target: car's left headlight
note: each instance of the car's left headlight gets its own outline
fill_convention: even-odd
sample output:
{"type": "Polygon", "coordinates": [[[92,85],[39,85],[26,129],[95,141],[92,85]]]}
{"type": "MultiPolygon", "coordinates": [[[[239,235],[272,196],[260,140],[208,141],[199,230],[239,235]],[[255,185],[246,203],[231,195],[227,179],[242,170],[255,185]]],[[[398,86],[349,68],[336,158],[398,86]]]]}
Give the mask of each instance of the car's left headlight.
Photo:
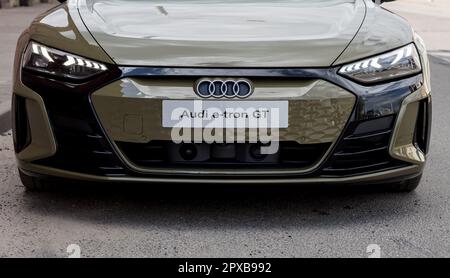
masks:
{"type": "Polygon", "coordinates": [[[422,69],[419,55],[414,44],[410,44],[406,46],[387,53],[363,60],[342,66],[338,71],[341,75],[349,78],[357,82],[365,84],[370,84],[379,83],[399,78],[413,75],[421,72],[422,69]]]}
{"type": "Polygon", "coordinates": [[[54,76],[54,77],[71,81],[81,81],[87,79],[107,70],[107,68],[104,64],[94,61],[75,55],[42,45],[38,43],[31,41],[28,45],[23,58],[23,68],[32,71],[45,75],[54,76]]]}

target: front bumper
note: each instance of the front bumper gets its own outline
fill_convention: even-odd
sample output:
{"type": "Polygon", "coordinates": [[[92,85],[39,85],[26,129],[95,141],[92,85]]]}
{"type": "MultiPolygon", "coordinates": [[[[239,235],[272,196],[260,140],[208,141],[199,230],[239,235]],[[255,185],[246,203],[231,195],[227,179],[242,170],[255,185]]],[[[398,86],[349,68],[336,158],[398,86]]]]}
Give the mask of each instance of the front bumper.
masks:
{"type": "MultiPolygon", "coordinates": [[[[16,83],[14,94],[16,148],[19,168],[27,173],[95,181],[141,182],[250,183],[331,183],[378,182],[413,177],[422,173],[428,148],[431,114],[431,99],[429,89],[424,83],[422,74],[390,83],[367,87],[356,84],[337,75],[337,68],[323,69],[234,69],[122,68],[93,82],[76,86],[23,73],[16,83]],[[295,84],[291,87],[283,85],[285,97],[302,109],[296,109],[293,114],[307,124],[281,134],[281,140],[291,140],[303,145],[329,144],[329,148],[309,165],[302,167],[265,167],[250,169],[239,167],[186,167],[139,165],[119,146],[118,142],[139,143],[155,140],[167,140],[167,134],[159,127],[160,119],[149,117],[149,123],[156,123],[149,133],[130,134],[126,126],[116,126],[130,115],[145,118],[151,115],[160,115],[160,100],[168,96],[161,95],[161,84],[153,98],[140,98],[125,83],[139,84],[141,91],[158,84],[184,83],[204,76],[243,77],[272,84],[295,84]],[[142,107],[156,107],[156,110],[138,109],[142,107]],[[317,107],[306,113],[304,107],[312,107],[317,107]]],[[[268,94],[266,85],[266,91],[255,92],[254,98],[273,99],[273,94],[268,94]]],[[[136,122],[130,122],[131,127],[136,127],[136,122]]],[[[193,99],[193,93],[184,98],[193,99]]]]}

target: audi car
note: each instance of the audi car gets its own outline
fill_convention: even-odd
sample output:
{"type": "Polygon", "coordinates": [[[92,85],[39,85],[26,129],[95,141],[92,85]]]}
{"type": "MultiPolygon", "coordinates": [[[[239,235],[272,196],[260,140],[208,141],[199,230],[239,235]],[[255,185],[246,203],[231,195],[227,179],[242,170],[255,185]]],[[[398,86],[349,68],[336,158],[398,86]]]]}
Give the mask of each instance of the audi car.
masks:
{"type": "Polygon", "coordinates": [[[430,71],[424,42],[403,18],[368,0],[68,0],[37,17],[19,37],[15,59],[13,94],[13,135],[19,173],[24,186],[30,190],[40,190],[59,185],[61,181],[158,184],[167,183],[200,184],[359,184],[386,185],[397,191],[412,191],[418,186],[423,172],[430,141],[431,104],[430,71]]]}

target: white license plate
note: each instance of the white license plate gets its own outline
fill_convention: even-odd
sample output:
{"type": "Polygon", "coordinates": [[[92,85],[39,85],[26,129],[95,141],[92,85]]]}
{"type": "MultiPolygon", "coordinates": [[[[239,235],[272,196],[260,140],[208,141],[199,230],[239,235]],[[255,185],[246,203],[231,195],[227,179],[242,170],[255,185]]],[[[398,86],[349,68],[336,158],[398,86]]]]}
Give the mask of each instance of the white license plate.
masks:
{"type": "Polygon", "coordinates": [[[288,128],[288,101],[248,101],[232,100],[228,101],[178,100],[163,100],[162,109],[162,123],[163,127],[198,128],[288,128]]]}

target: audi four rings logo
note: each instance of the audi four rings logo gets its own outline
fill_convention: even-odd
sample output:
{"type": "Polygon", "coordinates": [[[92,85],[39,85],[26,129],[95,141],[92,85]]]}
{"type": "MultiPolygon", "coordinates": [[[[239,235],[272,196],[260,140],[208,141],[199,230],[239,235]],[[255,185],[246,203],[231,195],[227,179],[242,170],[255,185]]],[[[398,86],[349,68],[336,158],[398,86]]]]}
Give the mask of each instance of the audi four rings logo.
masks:
{"type": "Polygon", "coordinates": [[[218,98],[223,98],[221,97],[230,98],[245,98],[250,96],[253,92],[254,88],[252,83],[248,80],[244,79],[240,79],[236,80],[230,79],[225,80],[219,79],[200,79],[195,86],[195,91],[200,97],[207,98],[211,97],[218,98]]]}

